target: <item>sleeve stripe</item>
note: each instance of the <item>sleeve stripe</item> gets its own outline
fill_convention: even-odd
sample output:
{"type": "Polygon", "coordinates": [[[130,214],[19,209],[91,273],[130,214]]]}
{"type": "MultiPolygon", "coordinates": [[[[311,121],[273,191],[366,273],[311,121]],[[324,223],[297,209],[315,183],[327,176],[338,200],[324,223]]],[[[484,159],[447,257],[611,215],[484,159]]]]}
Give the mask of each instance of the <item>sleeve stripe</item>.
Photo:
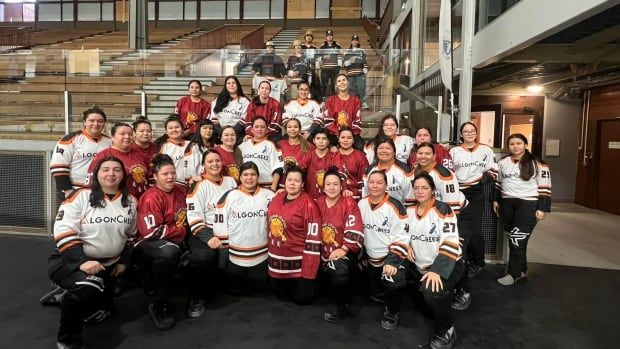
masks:
{"type": "Polygon", "coordinates": [[[53,239],[57,242],[67,237],[75,235],[76,237],[77,235],[78,234],[74,231],[70,230],[69,231],[65,231],[55,235],[53,239]]]}
{"type": "Polygon", "coordinates": [[[460,253],[458,248],[449,247],[444,245],[440,247],[439,250],[444,251],[448,253],[450,253],[458,256],[460,253]]]}
{"type": "Polygon", "coordinates": [[[459,257],[458,256],[443,250],[439,250],[439,254],[447,257],[456,261],[459,257]]]}
{"type": "Polygon", "coordinates": [[[440,245],[444,246],[448,246],[453,248],[458,249],[459,245],[458,243],[454,243],[450,241],[445,241],[440,245]]]}
{"type": "Polygon", "coordinates": [[[65,244],[64,246],[60,247],[59,248],[59,252],[61,252],[61,253],[72,247],[83,244],[81,240],[77,240],[71,243],[65,244]]]}

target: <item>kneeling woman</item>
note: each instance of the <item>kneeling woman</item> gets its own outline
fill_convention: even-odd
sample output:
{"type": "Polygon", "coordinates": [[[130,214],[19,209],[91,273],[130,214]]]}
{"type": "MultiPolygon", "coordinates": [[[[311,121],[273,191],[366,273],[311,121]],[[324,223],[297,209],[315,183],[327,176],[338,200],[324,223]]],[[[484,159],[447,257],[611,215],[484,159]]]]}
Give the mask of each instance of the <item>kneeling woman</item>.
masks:
{"type": "Polygon", "coordinates": [[[163,330],[171,328],[176,323],[170,311],[169,295],[173,277],[177,269],[182,251],[181,247],[185,238],[186,230],[186,193],[184,188],[176,184],[177,177],[174,163],[170,156],[163,154],[156,154],[152,160],[152,169],[155,185],[143,194],[138,205],[138,234],[134,252],[134,256],[137,262],[144,266],[151,279],[155,297],[148,307],[149,313],[156,327],[163,330]]]}
{"type": "Polygon", "coordinates": [[[296,166],[292,166],[287,169],[285,180],[285,190],[275,196],[269,206],[268,212],[269,222],[269,273],[275,293],[278,298],[290,296],[295,303],[302,304],[307,304],[312,301],[314,290],[314,283],[320,263],[321,243],[319,233],[321,222],[320,212],[314,200],[307,194],[302,191],[303,185],[303,177],[302,170],[296,166]]]}
{"type": "Polygon", "coordinates": [[[356,265],[357,255],[363,245],[363,224],[357,203],[350,197],[342,197],[342,179],[337,169],[333,167],[326,172],[324,179],[324,195],[317,200],[317,204],[321,213],[322,224],[321,231],[322,242],[321,257],[323,264],[322,270],[328,277],[333,297],[336,303],[336,309],[324,312],[324,320],[331,323],[337,322],[346,315],[346,307],[349,300],[347,296],[347,289],[350,277],[350,272],[356,265]]]}
{"type": "Polygon", "coordinates": [[[204,152],[202,164],[204,171],[201,181],[197,183],[193,190],[186,198],[188,223],[192,234],[187,240],[188,246],[190,251],[189,264],[193,272],[191,290],[192,296],[188,310],[188,317],[200,317],[204,312],[204,298],[206,291],[206,280],[215,265],[217,251],[221,245],[220,239],[214,236],[213,228],[217,201],[228,191],[236,188],[236,181],[232,177],[222,176],[222,157],[215,149],[209,149],[204,152]]]}
{"type": "Polygon", "coordinates": [[[215,213],[213,231],[214,236],[210,242],[210,246],[219,249],[228,249],[228,260],[225,267],[229,292],[236,294],[240,294],[247,290],[258,292],[262,292],[266,289],[267,271],[267,206],[275,194],[271,190],[258,187],[259,169],[253,162],[245,162],[240,167],[240,186],[225,193],[219,200],[215,213]]]}
{"type": "Polygon", "coordinates": [[[112,306],[115,284],[115,277],[125,270],[130,250],[127,242],[135,235],[136,199],[129,194],[126,184],[127,177],[122,161],[113,157],[102,158],[94,170],[90,189],[79,190],[61,204],[54,226],[54,238],[58,247],[49,259],[48,270],[51,280],[68,291],[62,300],[60,326],[57,337],[58,347],[66,348],[82,347],[82,324],[85,319],[100,320],[108,315],[112,306]]]}
{"type": "Polygon", "coordinates": [[[459,237],[456,217],[449,205],[435,199],[434,195],[435,185],[432,177],[425,172],[415,175],[413,183],[417,205],[412,207],[408,208],[408,231],[410,238],[407,260],[401,266],[393,277],[395,282],[391,284],[393,289],[390,293],[394,298],[392,302],[393,311],[400,312],[400,301],[405,290],[408,280],[417,286],[412,288],[416,293],[414,299],[419,306],[426,312],[430,309],[434,315],[434,331],[430,343],[430,348],[452,348],[457,338],[453,320],[450,311],[454,288],[462,275],[464,268],[462,263],[456,263],[462,254],[459,245],[459,237]]]}

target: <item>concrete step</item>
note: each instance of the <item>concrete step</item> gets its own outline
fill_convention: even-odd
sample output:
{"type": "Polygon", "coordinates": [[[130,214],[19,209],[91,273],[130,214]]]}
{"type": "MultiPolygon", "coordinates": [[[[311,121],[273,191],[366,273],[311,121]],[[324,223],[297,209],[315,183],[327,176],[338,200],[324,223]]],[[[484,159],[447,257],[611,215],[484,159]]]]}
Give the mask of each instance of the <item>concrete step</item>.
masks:
{"type": "Polygon", "coordinates": [[[177,90],[182,89],[182,91],[186,92],[187,88],[187,86],[180,85],[176,84],[172,85],[152,85],[150,84],[145,86],[145,90],[151,90],[155,91],[160,90],[177,90]]]}
{"type": "Polygon", "coordinates": [[[176,105],[176,100],[159,100],[155,101],[152,101],[150,104],[149,108],[152,107],[170,107],[174,109],[174,108],[176,105]]]}

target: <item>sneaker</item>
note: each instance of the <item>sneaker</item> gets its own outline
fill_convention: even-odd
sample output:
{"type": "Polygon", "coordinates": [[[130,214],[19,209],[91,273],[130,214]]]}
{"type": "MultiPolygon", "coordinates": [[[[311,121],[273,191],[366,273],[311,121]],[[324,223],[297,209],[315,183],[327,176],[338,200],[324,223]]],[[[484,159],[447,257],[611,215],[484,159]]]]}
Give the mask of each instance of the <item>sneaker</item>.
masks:
{"type": "Polygon", "coordinates": [[[343,319],[343,318],[347,316],[347,307],[345,306],[339,306],[335,308],[336,309],[325,311],[324,314],[324,320],[329,323],[336,323],[343,319]]]}
{"type": "Polygon", "coordinates": [[[83,349],[84,347],[81,341],[77,341],[69,343],[61,342],[57,342],[57,349],[83,349]]]}
{"type": "Polygon", "coordinates": [[[155,327],[161,330],[166,330],[171,328],[174,326],[175,322],[174,318],[169,314],[169,305],[166,303],[151,302],[148,307],[148,310],[155,327]]]}
{"type": "Polygon", "coordinates": [[[506,275],[498,279],[497,278],[498,283],[505,286],[509,286],[513,285],[516,281],[510,274],[506,274],[506,275]]]}
{"type": "Polygon", "coordinates": [[[461,311],[467,309],[471,303],[471,294],[465,290],[461,289],[456,292],[454,296],[451,304],[451,308],[457,310],[461,311]]]}
{"type": "Polygon", "coordinates": [[[366,110],[370,108],[367,103],[364,102],[362,105],[362,109],[365,109],[366,110]]]}
{"type": "Polygon", "coordinates": [[[189,304],[187,312],[187,316],[191,318],[195,318],[199,317],[203,315],[205,310],[204,305],[205,301],[201,298],[194,298],[192,297],[189,304]]]}
{"type": "Polygon", "coordinates": [[[392,314],[386,309],[381,319],[381,327],[387,330],[393,330],[397,328],[399,321],[399,313],[392,314]]]}
{"type": "Polygon", "coordinates": [[[471,278],[475,277],[475,276],[479,275],[484,267],[477,264],[470,264],[468,270],[468,277],[471,278]]]}
{"type": "Polygon", "coordinates": [[[53,284],[52,289],[43,295],[40,299],[40,303],[44,306],[59,306],[63,298],[67,291],[67,290],[63,288],[56,284],[53,284]]]}
{"type": "Polygon", "coordinates": [[[83,319],[84,323],[90,324],[94,324],[99,323],[103,321],[110,316],[111,312],[112,311],[100,309],[102,310],[98,310],[89,316],[83,319]]]}
{"type": "Polygon", "coordinates": [[[457,334],[453,325],[452,327],[442,334],[434,334],[431,339],[430,346],[433,349],[449,349],[453,347],[457,339],[457,334]]]}

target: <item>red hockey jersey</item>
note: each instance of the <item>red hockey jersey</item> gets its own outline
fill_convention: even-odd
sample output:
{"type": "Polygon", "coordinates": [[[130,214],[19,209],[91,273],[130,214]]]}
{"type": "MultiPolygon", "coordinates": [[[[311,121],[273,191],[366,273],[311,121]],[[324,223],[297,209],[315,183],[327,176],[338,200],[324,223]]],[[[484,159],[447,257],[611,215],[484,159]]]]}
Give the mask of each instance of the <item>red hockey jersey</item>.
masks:
{"type": "Polygon", "coordinates": [[[317,199],[317,204],[321,213],[321,218],[322,222],[321,233],[322,246],[321,251],[321,257],[323,261],[328,261],[330,254],[335,250],[339,248],[356,253],[360,250],[363,244],[363,224],[359,208],[355,200],[349,197],[341,197],[334,206],[330,207],[327,204],[325,195],[317,199]]]}
{"type": "Polygon", "coordinates": [[[315,279],[320,263],[320,256],[321,244],[319,232],[321,221],[319,209],[313,199],[305,193],[292,201],[286,202],[286,192],[281,192],[273,198],[268,208],[269,227],[268,256],[269,275],[274,278],[296,278],[315,279]]]}
{"type": "Polygon", "coordinates": [[[186,191],[182,186],[176,185],[171,192],[166,192],[154,186],[147,190],[139,200],[137,220],[138,232],[136,240],[136,244],[145,239],[164,239],[178,244],[184,240],[186,232],[186,191]]]}
{"type": "Polygon", "coordinates": [[[131,146],[132,151],[133,151],[140,154],[144,158],[144,162],[148,167],[150,172],[150,170],[152,157],[156,154],[158,153],[158,148],[156,144],[151,142],[149,148],[143,148],[138,145],[139,144],[133,143],[131,146]]]}
{"type": "Polygon", "coordinates": [[[144,155],[131,149],[127,153],[115,148],[108,148],[96,154],[88,169],[88,184],[92,183],[92,176],[95,169],[102,160],[108,157],[113,156],[119,159],[123,164],[127,181],[126,183],[130,193],[138,199],[144,194],[149,187],[148,180],[151,176],[150,167],[145,161],[144,155]]]}
{"type": "Polygon", "coordinates": [[[211,112],[211,103],[203,99],[198,102],[193,102],[189,96],[185,96],[178,100],[174,112],[179,115],[184,130],[189,129],[191,133],[196,133],[196,125],[203,119],[207,119],[211,112]]]}
{"type": "MultiPolygon", "coordinates": [[[[447,150],[440,144],[433,144],[435,152],[435,162],[440,165],[454,172],[455,171],[452,159],[448,150],[447,150]]],[[[407,163],[412,169],[416,167],[417,162],[417,158],[416,147],[412,151],[407,163]]]]}
{"type": "Polygon", "coordinates": [[[282,116],[280,103],[275,99],[269,96],[267,103],[263,104],[256,104],[254,100],[250,103],[244,120],[243,120],[247,135],[254,136],[251,128],[253,120],[257,116],[261,116],[265,118],[268,128],[267,135],[275,134],[280,134],[282,129],[282,116]]]}
{"type": "Polygon", "coordinates": [[[363,183],[363,179],[365,172],[369,165],[364,153],[358,150],[353,150],[352,154],[345,155],[339,152],[333,153],[332,158],[332,165],[337,167],[341,173],[342,173],[346,176],[346,180],[343,184],[343,190],[349,190],[353,192],[353,198],[359,200],[361,196],[361,190],[363,183]]]}
{"type": "Polygon", "coordinates": [[[225,149],[220,145],[216,145],[214,149],[219,153],[222,159],[222,176],[229,176],[233,178],[238,184],[240,174],[239,169],[239,165],[236,160],[234,152],[230,152],[225,149]]]}
{"type": "Polygon", "coordinates": [[[345,126],[352,127],[354,135],[360,135],[362,130],[361,125],[361,102],[357,96],[351,96],[347,99],[343,100],[336,95],[328,97],[325,105],[324,120],[325,128],[333,135],[337,136],[341,127],[345,126]]]}
{"type": "Polygon", "coordinates": [[[306,193],[316,200],[323,192],[324,179],[325,173],[330,166],[332,166],[332,161],[333,153],[328,151],[326,155],[322,157],[317,156],[316,150],[305,153],[300,163],[300,165],[306,174],[305,185],[305,189],[306,193]]]}
{"type": "MultiPolygon", "coordinates": [[[[282,139],[277,144],[281,151],[285,167],[288,164],[294,164],[300,166],[302,160],[304,155],[302,151],[301,144],[296,144],[294,145],[289,143],[287,139],[282,139]]],[[[314,151],[314,146],[309,143],[310,147],[306,153],[306,154],[314,151]]]]}

